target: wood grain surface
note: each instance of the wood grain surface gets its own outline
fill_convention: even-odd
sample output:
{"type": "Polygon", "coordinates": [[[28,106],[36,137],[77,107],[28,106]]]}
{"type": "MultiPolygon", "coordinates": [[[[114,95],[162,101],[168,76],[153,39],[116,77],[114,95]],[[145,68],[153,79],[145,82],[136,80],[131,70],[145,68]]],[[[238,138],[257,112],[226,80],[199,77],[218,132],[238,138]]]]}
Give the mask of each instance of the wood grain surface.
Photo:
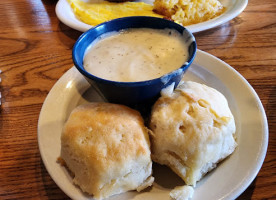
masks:
{"type": "MultiPolygon", "coordinates": [[[[0,34],[0,61],[1,77],[0,90],[2,94],[2,104],[0,114],[0,199],[69,199],[57,186],[47,172],[41,159],[38,147],[37,134],[37,126],[39,114],[43,103],[49,91],[56,82],[73,64],[71,57],[72,47],[81,33],[70,28],[60,22],[55,13],[56,0],[0,0],[0,19],[1,23],[0,34]]],[[[254,181],[241,195],[238,199],[243,200],[252,199],[257,200],[276,199],[276,72],[276,0],[261,1],[257,0],[250,0],[248,5],[244,12],[234,19],[216,28],[195,34],[199,49],[206,51],[223,60],[229,64],[244,76],[256,91],[260,98],[266,111],[269,127],[269,144],[267,154],[263,166],[254,181]]]]}

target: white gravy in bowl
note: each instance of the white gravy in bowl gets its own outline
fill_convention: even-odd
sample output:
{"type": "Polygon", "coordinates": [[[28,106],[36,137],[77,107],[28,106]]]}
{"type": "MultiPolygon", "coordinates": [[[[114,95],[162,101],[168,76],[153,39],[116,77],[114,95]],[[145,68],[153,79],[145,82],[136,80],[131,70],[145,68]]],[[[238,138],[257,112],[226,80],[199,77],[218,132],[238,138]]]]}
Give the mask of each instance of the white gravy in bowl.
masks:
{"type": "Polygon", "coordinates": [[[183,35],[173,29],[164,29],[134,28],[132,29],[128,29],[121,32],[113,32],[105,35],[93,42],[88,48],[85,53],[83,64],[86,71],[98,77],[109,80],[123,82],[135,82],[149,80],[158,78],[181,67],[188,59],[188,45],[184,40],[183,35]]]}

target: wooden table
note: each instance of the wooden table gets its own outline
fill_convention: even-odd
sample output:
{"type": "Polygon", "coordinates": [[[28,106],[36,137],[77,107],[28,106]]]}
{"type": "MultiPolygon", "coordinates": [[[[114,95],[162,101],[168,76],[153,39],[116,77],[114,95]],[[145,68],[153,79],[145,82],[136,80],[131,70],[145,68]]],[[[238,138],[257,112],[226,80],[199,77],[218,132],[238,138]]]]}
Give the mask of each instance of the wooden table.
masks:
{"type": "MultiPolygon", "coordinates": [[[[56,185],[47,172],[41,159],[38,147],[37,136],[37,124],[41,107],[49,91],[59,78],[72,66],[71,53],[73,45],[81,33],[70,28],[60,22],[57,18],[55,12],[56,0],[0,0],[0,19],[1,23],[0,36],[0,65],[2,82],[0,88],[2,95],[2,106],[0,114],[0,199],[69,199],[56,185]]],[[[270,133],[268,151],[263,165],[255,180],[238,199],[276,199],[276,83],[276,0],[261,1],[257,0],[250,0],[249,4],[243,13],[229,22],[210,30],[195,34],[199,48],[216,56],[231,65],[245,77],[257,92],[264,106],[268,120],[270,133]]]]}

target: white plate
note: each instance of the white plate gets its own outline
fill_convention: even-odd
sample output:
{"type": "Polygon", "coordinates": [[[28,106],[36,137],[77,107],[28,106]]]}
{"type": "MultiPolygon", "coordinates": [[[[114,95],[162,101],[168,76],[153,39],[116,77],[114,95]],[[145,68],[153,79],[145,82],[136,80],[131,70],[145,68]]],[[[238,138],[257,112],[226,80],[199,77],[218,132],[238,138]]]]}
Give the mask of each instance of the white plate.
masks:
{"type": "MultiPolygon", "coordinates": [[[[221,2],[226,8],[225,12],[221,15],[215,18],[208,21],[192,25],[186,26],[186,28],[190,30],[193,33],[199,32],[205,30],[218,26],[228,21],[229,21],[237,16],[246,8],[248,1],[249,0],[221,0],[221,2]]],[[[56,13],[59,20],[68,26],[79,31],[84,32],[94,26],[92,26],[84,23],[76,18],[67,0],[59,0],[56,6],[56,13]]],[[[141,1],[152,4],[154,0],[141,0],[141,1]]]]}
{"type": "MultiPolygon", "coordinates": [[[[230,108],[232,111],[236,121],[238,146],[234,153],[214,170],[202,179],[196,186],[193,200],[212,200],[223,199],[228,200],[233,199],[240,195],[249,185],[254,179],[261,167],[265,157],[268,143],[268,128],[266,116],[262,105],[256,93],[246,80],[236,71],[229,65],[215,57],[202,51],[198,50],[196,57],[194,62],[185,74],[184,80],[190,80],[200,82],[215,88],[224,94],[228,100],[230,108]]],[[[63,126],[70,113],[77,105],[93,101],[101,101],[101,99],[74,66],[64,74],[56,83],[49,93],[44,103],[39,117],[38,128],[38,140],[40,152],[44,163],[49,173],[58,186],[70,197],[77,200],[85,200],[91,198],[82,193],[79,188],[72,184],[72,179],[64,167],[61,167],[56,161],[60,154],[60,137],[63,126]]],[[[178,185],[183,185],[183,182],[166,167],[154,166],[154,175],[156,180],[152,188],[140,193],[134,192],[129,192],[115,196],[109,199],[133,199],[138,200],[151,199],[168,200],[170,190],[178,185]]]]}

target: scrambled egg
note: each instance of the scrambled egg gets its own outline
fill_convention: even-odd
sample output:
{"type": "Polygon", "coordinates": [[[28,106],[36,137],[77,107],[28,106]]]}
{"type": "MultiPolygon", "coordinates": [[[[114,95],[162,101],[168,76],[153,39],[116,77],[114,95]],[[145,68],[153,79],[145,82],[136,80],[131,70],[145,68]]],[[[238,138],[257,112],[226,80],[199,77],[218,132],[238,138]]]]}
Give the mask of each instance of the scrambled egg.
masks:
{"type": "Polygon", "coordinates": [[[68,0],[69,3],[74,12],[74,13],[78,19],[87,24],[89,24],[94,26],[106,21],[118,18],[130,16],[150,16],[163,18],[163,16],[155,13],[153,11],[153,6],[145,3],[143,2],[130,2],[114,3],[106,1],[96,2],[84,2],[81,0],[68,0]]]}

